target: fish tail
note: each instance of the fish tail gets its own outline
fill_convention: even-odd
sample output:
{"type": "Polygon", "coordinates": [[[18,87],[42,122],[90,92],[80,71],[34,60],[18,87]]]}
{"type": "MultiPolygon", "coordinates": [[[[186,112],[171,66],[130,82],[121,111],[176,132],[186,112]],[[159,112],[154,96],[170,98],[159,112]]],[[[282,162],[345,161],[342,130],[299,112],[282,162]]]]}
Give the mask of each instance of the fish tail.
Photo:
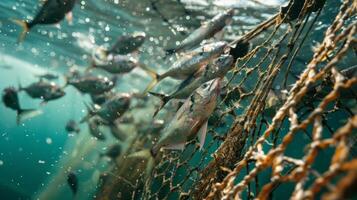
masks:
{"type": "Polygon", "coordinates": [[[156,73],[151,74],[153,75],[153,79],[148,85],[144,92],[144,94],[148,93],[148,91],[150,91],[154,86],[155,88],[155,85],[163,79],[163,76],[160,75],[156,73]]]}
{"type": "Polygon", "coordinates": [[[147,66],[143,64],[139,64],[139,67],[143,70],[150,76],[153,78],[157,78],[158,76],[158,75],[155,71],[151,69],[147,66]]]}
{"type": "Polygon", "coordinates": [[[17,125],[18,125],[25,120],[28,119],[32,118],[41,114],[42,114],[42,111],[41,110],[33,109],[20,109],[18,110],[17,111],[17,117],[16,122],[17,120],[17,125]]]}
{"type": "Polygon", "coordinates": [[[148,92],[152,95],[158,97],[161,101],[161,103],[159,107],[155,112],[153,116],[154,118],[158,113],[167,103],[170,99],[170,96],[163,94],[152,92],[148,92]]]}
{"type": "Polygon", "coordinates": [[[22,30],[18,38],[18,41],[16,42],[20,43],[23,42],[30,29],[30,27],[29,23],[23,20],[13,19],[11,19],[11,21],[18,25],[22,28],[22,30]]]}

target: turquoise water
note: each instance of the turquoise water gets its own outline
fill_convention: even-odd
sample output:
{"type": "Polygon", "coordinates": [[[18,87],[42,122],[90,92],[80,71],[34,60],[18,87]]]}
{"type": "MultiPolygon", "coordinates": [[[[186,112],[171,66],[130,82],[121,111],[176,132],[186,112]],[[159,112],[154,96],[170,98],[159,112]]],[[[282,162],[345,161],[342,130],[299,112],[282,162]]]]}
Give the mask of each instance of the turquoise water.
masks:
{"type": "MultiPolygon", "coordinates": [[[[171,61],[163,59],[163,47],[169,47],[174,45],[176,40],[182,39],[186,33],[199,25],[201,20],[211,16],[223,9],[234,6],[239,9],[239,16],[235,16],[233,24],[228,29],[225,37],[230,40],[250,29],[260,22],[277,12],[282,1],[274,0],[264,2],[268,5],[253,3],[237,3],[237,1],[186,1],[182,4],[175,1],[162,0],[157,4],[161,12],[175,25],[171,29],[150,6],[150,1],[143,0],[111,1],[85,0],[78,1],[73,11],[74,18],[73,25],[69,25],[66,21],[62,21],[59,28],[55,26],[38,26],[29,33],[23,43],[17,44],[17,38],[20,32],[19,26],[12,23],[9,19],[31,19],[39,8],[38,1],[1,0],[0,8],[0,91],[9,86],[27,85],[37,80],[34,75],[48,72],[60,74],[67,72],[69,68],[74,66],[80,69],[87,67],[92,53],[95,48],[102,45],[107,46],[120,35],[137,31],[144,31],[147,35],[147,40],[141,49],[140,60],[157,71],[162,71],[168,67],[171,61]],[[189,11],[189,15],[185,14],[183,6],[189,11]]],[[[1,199],[31,199],[35,198],[50,199],[71,199],[71,193],[64,180],[63,171],[69,167],[80,171],[80,177],[81,185],[78,199],[91,199],[95,189],[96,180],[101,170],[108,168],[107,161],[96,162],[98,155],[104,148],[115,140],[110,137],[104,144],[90,138],[89,134],[71,135],[65,132],[64,126],[68,120],[73,119],[77,120],[84,116],[86,112],[83,102],[89,100],[89,96],[81,94],[72,87],[67,87],[65,96],[58,100],[52,101],[45,105],[40,105],[40,101],[32,99],[22,92],[19,97],[23,108],[40,108],[44,113],[16,126],[16,113],[2,105],[0,107],[0,189],[1,199]],[[58,183],[58,187],[52,187],[58,183]],[[59,182],[50,183],[55,180],[59,182]]],[[[135,92],[142,91],[150,80],[147,74],[139,69],[135,69],[132,73],[121,76],[117,88],[118,92],[135,92]]],[[[316,42],[321,39],[321,35],[337,11],[339,3],[335,2],[328,5],[317,22],[318,26],[315,33],[311,37],[316,42]]],[[[167,81],[162,88],[164,90],[175,81],[167,81]]],[[[306,49],[311,53],[311,44],[307,44],[306,49]]],[[[63,85],[65,80],[59,79],[58,84],[63,85]]],[[[86,131],[86,125],[81,125],[82,130],[86,131]]],[[[311,56],[307,53],[306,57],[311,56]]]]}

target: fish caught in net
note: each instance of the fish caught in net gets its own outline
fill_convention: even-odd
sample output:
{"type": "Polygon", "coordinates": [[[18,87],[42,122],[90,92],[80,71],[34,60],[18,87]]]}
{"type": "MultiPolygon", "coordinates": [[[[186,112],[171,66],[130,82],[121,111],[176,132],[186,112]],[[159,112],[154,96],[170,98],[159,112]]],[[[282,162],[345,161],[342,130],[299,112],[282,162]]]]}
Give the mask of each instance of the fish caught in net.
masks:
{"type": "Polygon", "coordinates": [[[153,160],[144,157],[138,158],[130,157],[132,153],[151,148],[158,139],[157,131],[147,129],[130,144],[128,149],[118,160],[119,165],[101,177],[101,183],[96,195],[97,199],[270,199],[284,191],[285,198],[298,199],[341,199],[356,198],[357,176],[357,149],[355,144],[357,137],[357,85],[356,40],[357,25],[356,18],[357,2],[352,0],[344,0],[329,26],[313,49],[310,56],[305,50],[305,44],[311,45],[317,39],[310,36],[316,30],[316,22],[327,3],[323,0],[307,0],[303,1],[291,0],[289,4],[281,8],[280,12],[230,43],[233,48],[230,53],[236,58],[234,68],[227,74],[220,100],[209,121],[206,141],[202,150],[196,138],[187,142],[183,151],[162,150],[153,160]],[[308,63],[300,61],[301,55],[309,57],[308,63]]]}

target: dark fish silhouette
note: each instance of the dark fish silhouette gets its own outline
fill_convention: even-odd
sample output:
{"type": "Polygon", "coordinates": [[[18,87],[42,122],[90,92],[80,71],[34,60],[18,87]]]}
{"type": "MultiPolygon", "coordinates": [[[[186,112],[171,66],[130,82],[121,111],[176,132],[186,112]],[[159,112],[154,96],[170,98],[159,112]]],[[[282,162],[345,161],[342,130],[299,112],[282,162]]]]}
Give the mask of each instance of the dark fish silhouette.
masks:
{"type": "Polygon", "coordinates": [[[74,7],[76,0],[45,0],[41,8],[32,21],[28,22],[20,20],[12,20],[16,23],[22,27],[23,29],[22,33],[21,33],[18,41],[20,42],[23,41],[26,36],[26,35],[30,30],[32,28],[36,25],[42,24],[45,25],[50,24],[54,24],[58,23],[64,19],[67,14],[67,16],[70,21],[71,16],[71,12],[74,7]]]}
{"type": "Polygon", "coordinates": [[[22,109],[19,102],[17,90],[13,87],[8,87],[3,90],[2,99],[3,102],[5,106],[17,112],[17,124],[18,124],[23,120],[26,118],[30,118],[40,114],[43,113],[39,110],[33,109],[22,109]]]}
{"type": "Polygon", "coordinates": [[[76,196],[76,194],[78,190],[78,179],[75,173],[71,172],[67,175],[67,182],[74,196],[75,194],[76,196]]]}
{"type": "Polygon", "coordinates": [[[108,157],[113,160],[115,159],[121,154],[122,148],[120,144],[115,144],[111,146],[110,146],[106,152],[102,154],[101,153],[101,157],[105,156],[108,157]]]}
{"type": "Polygon", "coordinates": [[[69,133],[75,133],[73,132],[78,133],[80,132],[80,129],[77,123],[73,120],[69,120],[66,125],[65,128],[65,130],[69,133]]]}

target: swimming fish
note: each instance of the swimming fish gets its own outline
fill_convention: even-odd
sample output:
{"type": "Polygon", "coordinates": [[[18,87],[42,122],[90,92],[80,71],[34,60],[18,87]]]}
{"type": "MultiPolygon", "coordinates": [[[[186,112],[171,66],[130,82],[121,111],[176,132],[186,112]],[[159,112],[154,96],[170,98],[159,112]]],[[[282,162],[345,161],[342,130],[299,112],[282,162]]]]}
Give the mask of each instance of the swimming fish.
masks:
{"type": "Polygon", "coordinates": [[[21,87],[23,86],[19,85],[19,91],[25,91],[30,97],[34,98],[38,98],[43,100],[42,104],[43,103],[45,103],[49,101],[58,99],[64,96],[66,94],[65,93],[62,88],[57,85],[53,82],[49,82],[41,80],[40,81],[33,83],[26,87],[21,87]]]}
{"type": "Polygon", "coordinates": [[[43,74],[37,75],[34,76],[41,79],[54,80],[55,80],[59,78],[59,76],[55,74],[47,73],[43,74]]]}
{"type": "Polygon", "coordinates": [[[93,118],[88,120],[88,125],[89,133],[94,137],[99,140],[104,141],[106,138],[102,131],[101,131],[99,126],[101,125],[100,120],[96,118],[93,118]]]}
{"type": "Polygon", "coordinates": [[[131,99],[132,96],[130,94],[122,93],[123,94],[118,94],[114,96],[111,98],[101,106],[98,106],[90,108],[91,107],[87,106],[88,112],[87,116],[84,117],[81,121],[81,123],[88,120],[89,119],[94,116],[98,116],[102,121],[103,119],[103,123],[108,125],[113,124],[115,120],[122,116],[129,108],[130,107],[131,99]]]}
{"type": "Polygon", "coordinates": [[[76,1],[77,0],[45,0],[41,8],[32,21],[28,22],[20,20],[13,20],[16,24],[20,25],[23,29],[22,33],[20,35],[18,40],[19,42],[23,41],[30,29],[37,25],[42,24],[56,24],[63,20],[66,16],[69,21],[71,21],[72,16],[72,12],[71,12],[75,5],[76,1]]]}
{"type": "Polygon", "coordinates": [[[154,115],[154,117],[163,106],[172,99],[184,99],[188,97],[191,93],[203,84],[209,81],[219,77],[224,77],[226,73],[234,67],[233,62],[233,57],[230,55],[222,55],[204,67],[204,68],[198,75],[194,75],[190,77],[181,83],[177,90],[172,93],[173,94],[168,95],[151,92],[149,93],[157,97],[159,97],[162,103],[154,115]]]}
{"type": "Polygon", "coordinates": [[[153,75],[155,76],[151,83],[148,86],[146,90],[147,91],[151,90],[156,84],[167,77],[170,77],[176,79],[185,79],[190,76],[197,72],[201,67],[206,65],[212,60],[218,57],[224,53],[229,49],[228,43],[220,41],[221,42],[217,42],[206,44],[193,50],[189,53],[183,55],[180,59],[173,63],[172,67],[167,71],[161,75],[157,74],[153,75]]]}
{"type": "Polygon", "coordinates": [[[5,106],[17,112],[17,124],[18,124],[25,119],[30,118],[31,118],[42,113],[42,111],[34,109],[23,109],[21,108],[18,96],[17,90],[13,87],[8,87],[3,90],[2,96],[2,100],[5,106]]]}
{"type": "Polygon", "coordinates": [[[114,145],[110,146],[106,152],[100,155],[101,157],[105,156],[108,157],[113,160],[115,159],[121,154],[122,148],[120,144],[112,144],[114,145]]]}
{"type": "Polygon", "coordinates": [[[98,68],[106,71],[113,74],[120,74],[127,73],[131,71],[135,68],[139,66],[139,61],[133,57],[132,56],[122,55],[114,55],[110,54],[112,55],[107,56],[105,60],[92,61],[92,63],[90,67],[88,67],[86,71],[88,71],[91,69],[98,68]]]}
{"type": "Polygon", "coordinates": [[[75,194],[76,196],[78,189],[78,180],[77,176],[74,172],[70,172],[67,176],[67,182],[74,196],[75,194]]]}
{"type": "Polygon", "coordinates": [[[234,12],[234,10],[233,9],[229,9],[224,12],[217,15],[210,20],[202,24],[199,28],[194,31],[177,46],[171,49],[167,49],[166,52],[168,55],[173,53],[192,48],[198,45],[204,40],[212,37],[217,33],[222,30],[225,26],[231,23],[234,12]]]}
{"type": "Polygon", "coordinates": [[[133,52],[138,50],[138,48],[142,46],[145,41],[146,37],[146,34],[143,32],[136,32],[131,35],[124,35],[119,37],[115,43],[110,49],[105,51],[105,52],[107,55],[112,54],[118,54],[125,55],[133,52]]]}
{"type": "Polygon", "coordinates": [[[187,99],[177,112],[173,119],[163,131],[163,133],[158,142],[152,147],[151,152],[152,155],[155,156],[161,148],[168,149],[174,149],[183,150],[186,142],[195,137],[198,136],[200,144],[200,148],[202,149],[204,144],[207,128],[207,123],[208,119],[213,112],[216,106],[218,97],[220,93],[220,89],[221,77],[216,79],[212,80],[201,86],[191,95],[187,99]]]}
{"type": "Polygon", "coordinates": [[[114,76],[111,80],[107,77],[103,76],[94,76],[88,75],[90,76],[84,76],[77,78],[70,78],[69,80],[67,76],[66,85],[64,86],[70,85],[74,86],[78,90],[83,93],[96,94],[101,94],[105,92],[109,91],[115,87],[117,80],[117,76],[114,76]]]}
{"type": "Polygon", "coordinates": [[[65,128],[65,130],[69,133],[74,133],[74,132],[78,134],[80,131],[80,129],[77,123],[75,123],[77,122],[73,120],[69,120],[66,125],[65,128]]]}

